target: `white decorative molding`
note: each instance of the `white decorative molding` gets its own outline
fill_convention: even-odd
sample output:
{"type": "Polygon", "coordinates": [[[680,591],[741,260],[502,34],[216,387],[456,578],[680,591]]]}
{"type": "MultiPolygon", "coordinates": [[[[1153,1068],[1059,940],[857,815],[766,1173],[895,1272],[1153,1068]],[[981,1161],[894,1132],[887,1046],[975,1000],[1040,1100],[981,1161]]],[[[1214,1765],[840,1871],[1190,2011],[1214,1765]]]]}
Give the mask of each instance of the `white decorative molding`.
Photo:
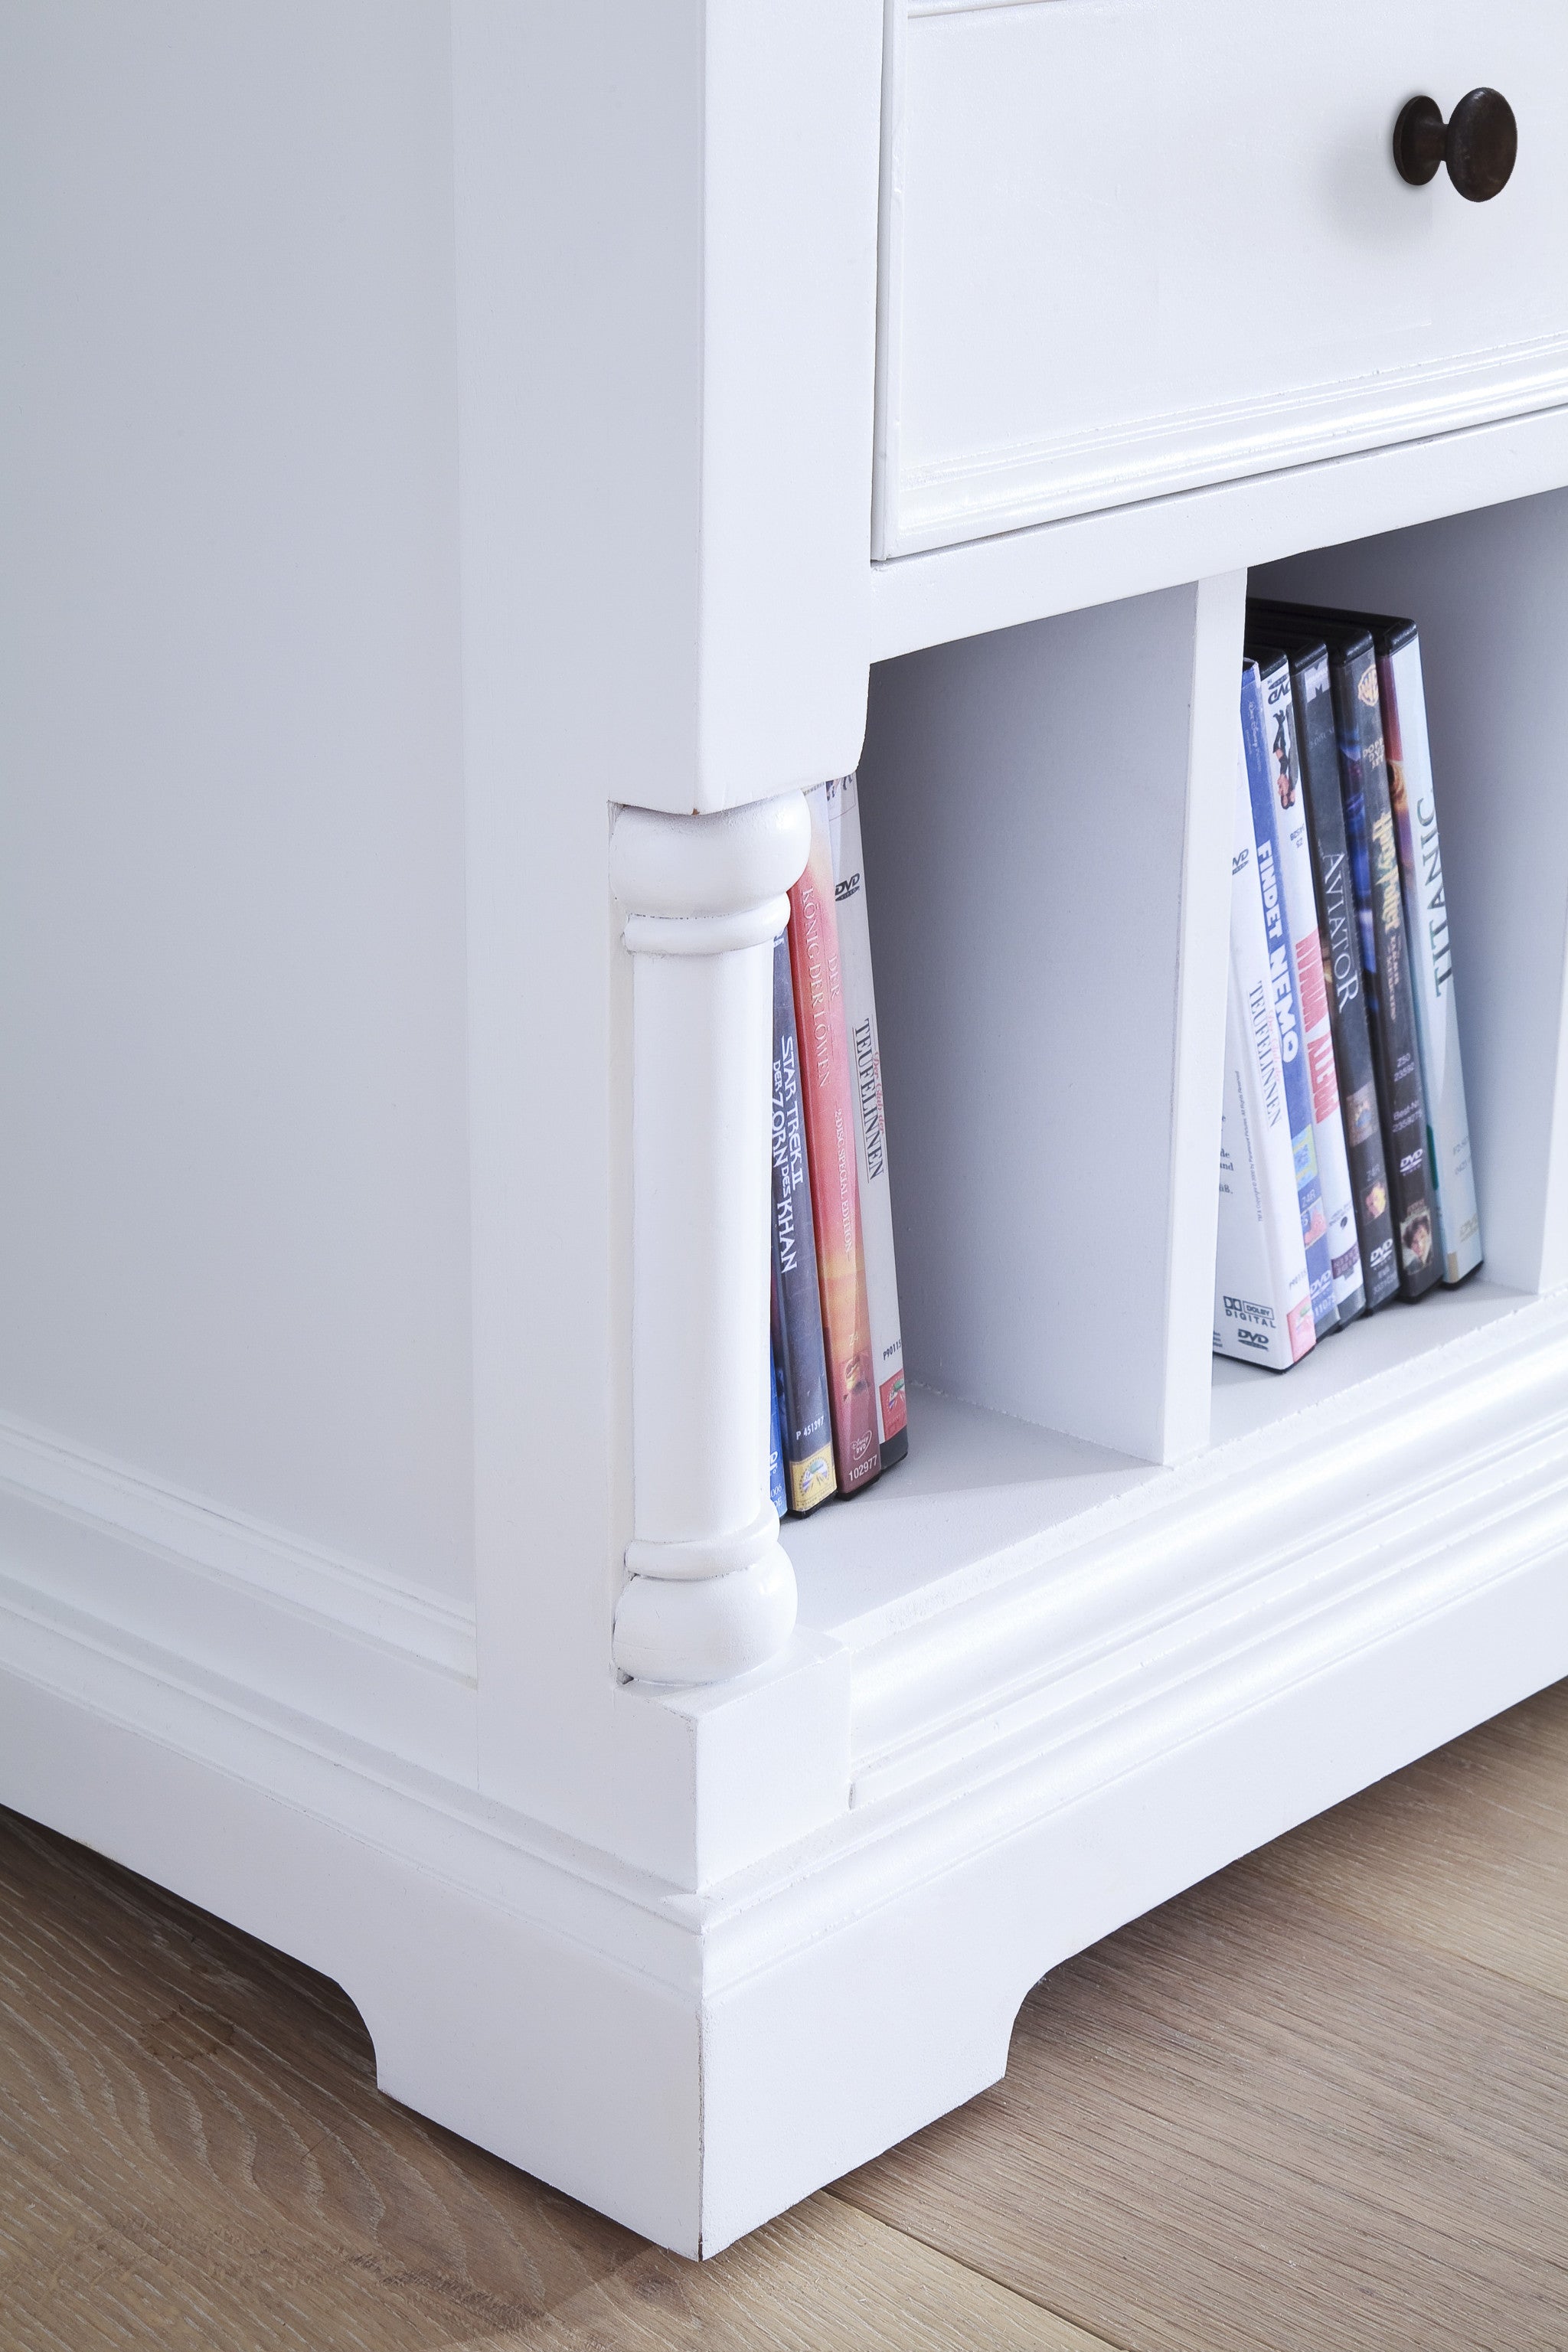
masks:
{"type": "Polygon", "coordinates": [[[400,1742],[423,1763],[463,1780],[473,1776],[476,1634],[473,1608],[404,1584],[376,1570],[6,1417],[0,1417],[0,1570],[95,1621],[115,1625],[168,1658],[218,1667],[290,1706],[371,1741],[400,1742]]]}
{"type": "MultiPolygon", "coordinates": [[[[865,1806],[920,1784],[928,1801],[1044,1739],[1066,1769],[1068,1751],[1159,1732],[1175,1694],[1184,1710],[1228,1712],[1241,1681],[1279,1688],[1307,1672],[1307,1662],[1393,1635],[1444,1603],[1444,1594],[1568,1548],[1568,1298],[1533,1301],[1494,1295],[1488,1320],[1449,1338],[1433,1316],[1429,1349],[1227,1442],[1184,1465],[1151,1479],[1135,1472],[1104,1502],[967,1568],[918,1615],[833,1627],[854,1658],[854,1804],[865,1806]]],[[[1438,1311],[1471,1304],[1463,1291],[1432,1302],[1438,1311]]]]}
{"type": "Polygon", "coordinates": [[[883,43],[879,157],[878,243],[876,349],[873,398],[873,457],[871,495],[871,549],[874,571],[900,551],[900,400],[902,386],[903,239],[908,146],[907,111],[904,100],[905,59],[910,17],[909,0],[883,0],[883,43]]]}
{"type": "Polygon", "coordinates": [[[633,1378],[634,1534],[613,1636],[616,1664],[635,1679],[702,1685],[744,1673],[782,1651],[795,1623],[795,1581],[767,1495],[768,1202],[773,943],[788,920],[787,890],[804,866],[810,830],[803,795],[796,793],[720,814],[680,817],[626,808],[617,815],[611,836],[611,887],[626,913],[624,941],[635,959],[633,1061],[633,1378]]]}
{"type": "Polygon", "coordinates": [[[1314,391],[1229,404],[1095,432],[972,452],[924,464],[904,463],[895,486],[884,495],[884,557],[902,556],[1240,479],[1281,473],[1359,453],[1562,408],[1568,401],[1568,337],[1556,337],[1503,351],[1406,368],[1314,391]]]}
{"type": "Polygon", "coordinates": [[[871,657],[879,663],[913,650],[1290,556],[1310,546],[1329,546],[1558,488],[1568,481],[1568,405],[1349,455],[1331,454],[1320,462],[1079,515],[873,564],[871,571],[871,657]]]}
{"type": "Polygon", "coordinates": [[[1060,0],[905,0],[906,13],[911,18],[971,14],[994,9],[1060,5],[1060,0]]]}

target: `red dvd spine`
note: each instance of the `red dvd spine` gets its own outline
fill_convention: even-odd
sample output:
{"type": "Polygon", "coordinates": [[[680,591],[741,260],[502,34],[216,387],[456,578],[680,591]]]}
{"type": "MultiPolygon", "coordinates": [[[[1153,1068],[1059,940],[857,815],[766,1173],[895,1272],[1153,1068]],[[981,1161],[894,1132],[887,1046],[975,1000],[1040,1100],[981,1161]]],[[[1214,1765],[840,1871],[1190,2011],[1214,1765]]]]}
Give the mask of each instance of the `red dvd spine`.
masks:
{"type": "Polygon", "coordinates": [[[842,992],[831,845],[825,787],[807,794],[812,826],[810,852],[805,870],[790,894],[789,936],[835,1454],[841,1493],[851,1495],[879,1475],[880,1461],[857,1160],[856,1100],[842,992]]]}

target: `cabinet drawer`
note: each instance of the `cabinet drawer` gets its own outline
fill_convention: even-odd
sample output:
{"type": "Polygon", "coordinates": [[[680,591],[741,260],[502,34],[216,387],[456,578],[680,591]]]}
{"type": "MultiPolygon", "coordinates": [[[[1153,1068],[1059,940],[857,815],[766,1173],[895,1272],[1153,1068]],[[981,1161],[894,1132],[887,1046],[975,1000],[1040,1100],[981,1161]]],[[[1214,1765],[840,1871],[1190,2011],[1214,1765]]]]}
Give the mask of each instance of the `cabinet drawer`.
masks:
{"type": "Polygon", "coordinates": [[[894,555],[1559,404],[1568,390],[1568,18],[1536,0],[1323,0],[1284,9],[1248,0],[893,0],[885,104],[876,552],[894,555]],[[1490,203],[1466,202],[1444,171],[1424,187],[1407,185],[1392,163],[1392,129],[1405,99],[1424,91],[1445,111],[1479,84],[1501,89],[1519,119],[1519,157],[1511,181],[1490,203]]]}

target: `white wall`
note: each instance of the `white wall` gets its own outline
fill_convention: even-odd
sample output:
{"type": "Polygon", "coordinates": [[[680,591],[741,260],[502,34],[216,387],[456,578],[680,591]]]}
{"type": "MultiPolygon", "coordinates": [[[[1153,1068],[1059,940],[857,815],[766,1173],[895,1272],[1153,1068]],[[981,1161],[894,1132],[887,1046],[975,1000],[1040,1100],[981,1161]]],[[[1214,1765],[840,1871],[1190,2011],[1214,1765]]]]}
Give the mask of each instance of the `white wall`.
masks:
{"type": "Polygon", "coordinates": [[[458,673],[449,26],[442,0],[0,0],[0,1411],[421,1584],[462,1592],[471,1581],[463,853],[458,673]]]}

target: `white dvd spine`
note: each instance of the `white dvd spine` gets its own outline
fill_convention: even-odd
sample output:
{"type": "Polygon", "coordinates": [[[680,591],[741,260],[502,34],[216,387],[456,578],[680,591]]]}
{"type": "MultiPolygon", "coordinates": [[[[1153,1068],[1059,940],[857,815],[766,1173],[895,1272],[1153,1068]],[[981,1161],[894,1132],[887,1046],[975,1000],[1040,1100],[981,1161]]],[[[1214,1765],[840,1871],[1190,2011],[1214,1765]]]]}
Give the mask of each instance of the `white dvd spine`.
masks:
{"type": "Polygon", "coordinates": [[[1311,1095],[1314,1132],[1332,1273],[1334,1301],[1342,1320],[1348,1323],[1363,1312],[1366,1298],[1332,1031],[1289,658],[1279,658],[1263,672],[1262,682],[1270,761],[1273,774],[1282,885],[1302,1008],[1302,1029],[1311,1095]]]}
{"type": "Polygon", "coordinates": [[[1315,1345],[1315,1331],[1255,847],[1250,792],[1238,728],[1225,1094],[1220,1153],[1220,1189],[1214,1308],[1214,1351],[1282,1371],[1315,1345]]]}
{"type": "Polygon", "coordinates": [[[841,984],[856,1101],[858,1167],[868,1308],[875,1366],[879,1436],[884,1468],[907,1452],[907,1404],[876,1010],[857,781],[853,775],[829,782],[826,792],[840,954],[841,984]]]}
{"type": "Polygon", "coordinates": [[[1394,803],[1406,925],[1415,983],[1413,992],[1427,1118],[1429,1158],[1436,1189],[1445,1282],[1459,1283],[1482,1262],[1483,1250],[1461,1062],[1452,957],[1418,635],[1413,627],[1384,656],[1392,673],[1397,742],[1390,742],[1391,796],[1394,803]]]}

